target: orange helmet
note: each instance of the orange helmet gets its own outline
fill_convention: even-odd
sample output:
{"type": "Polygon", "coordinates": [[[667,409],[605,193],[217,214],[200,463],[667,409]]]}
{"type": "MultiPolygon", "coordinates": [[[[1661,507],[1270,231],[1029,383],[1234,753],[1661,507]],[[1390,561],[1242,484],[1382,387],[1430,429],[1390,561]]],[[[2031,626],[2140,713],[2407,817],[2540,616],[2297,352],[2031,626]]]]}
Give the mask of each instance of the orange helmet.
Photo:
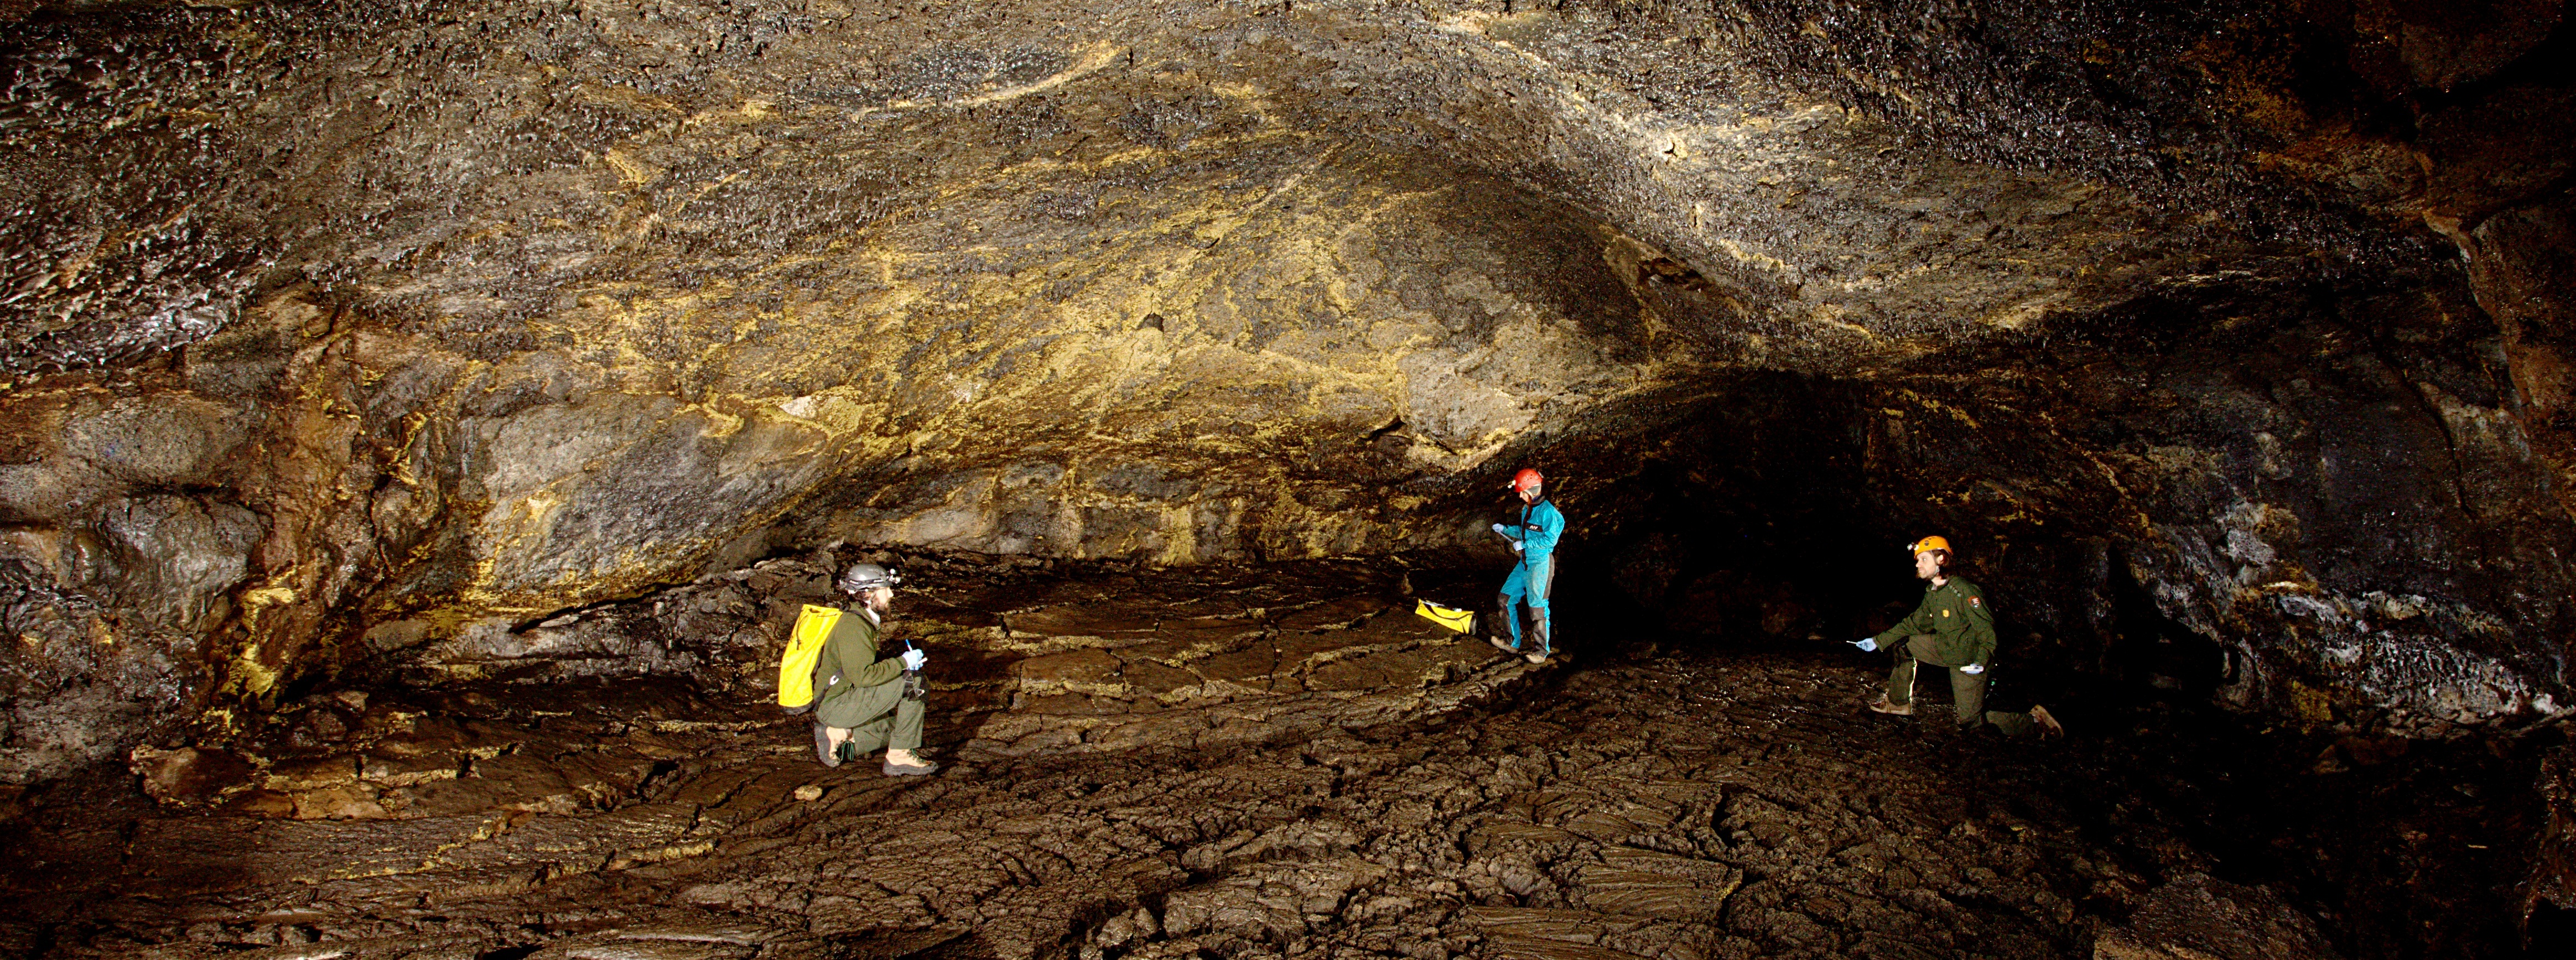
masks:
{"type": "Polygon", "coordinates": [[[1949,551],[1951,547],[1946,539],[1936,535],[1923,538],[1913,543],[1907,548],[1909,556],[1920,554],[1932,550],[1940,550],[1949,551]]]}
{"type": "Polygon", "coordinates": [[[1543,478],[1539,470],[1531,468],[1523,468],[1515,473],[1508,485],[1509,489],[1516,493],[1542,488],[1543,478]]]}

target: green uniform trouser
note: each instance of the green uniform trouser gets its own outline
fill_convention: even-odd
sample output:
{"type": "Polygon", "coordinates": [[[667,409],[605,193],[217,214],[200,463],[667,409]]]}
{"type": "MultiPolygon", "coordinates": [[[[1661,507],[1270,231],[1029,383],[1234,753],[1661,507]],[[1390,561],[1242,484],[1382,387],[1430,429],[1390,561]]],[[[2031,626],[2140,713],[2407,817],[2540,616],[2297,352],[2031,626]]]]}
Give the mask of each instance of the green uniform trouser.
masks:
{"type": "Polygon", "coordinates": [[[871,687],[861,687],[835,684],[816,709],[817,720],[829,727],[849,730],[845,741],[861,756],[881,748],[917,750],[921,743],[925,712],[925,699],[906,699],[907,682],[900,679],[871,687]]]}
{"type": "Polygon", "coordinates": [[[1957,720],[1962,727],[1973,727],[1981,723],[1992,723],[2009,736],[2024,736],[2035,728],[2027,712],[1984,711],[1984,695],[1989,677],[1982,674],[1966,674],[1958,669],[1967,663],[1952,664],[1942,662],[1935,653],[1936,637],[1928,635],[1913,635],[1896,653],[1895,664],[1888,680],[1886,694],[1891,705],[1910,705],[1915,684],[1918,661],[1949,669],[1957,720]]]}

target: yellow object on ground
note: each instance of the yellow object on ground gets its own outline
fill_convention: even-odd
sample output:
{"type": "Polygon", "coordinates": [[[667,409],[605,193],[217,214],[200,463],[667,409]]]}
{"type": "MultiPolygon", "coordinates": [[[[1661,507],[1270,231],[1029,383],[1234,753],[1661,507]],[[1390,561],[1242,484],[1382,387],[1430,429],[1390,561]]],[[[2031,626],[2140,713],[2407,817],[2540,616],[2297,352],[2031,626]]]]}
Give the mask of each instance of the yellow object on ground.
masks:
{"type": "Polygon", "coordinates": [[[781,660],[777,698],[780,705],[792,710],[809,706],[815,699],[812,676],[825,642],[829,638],[843,613],[842,609],[807,604],[803,606],[781,660]]]}
{"type": "Polygon", "coordinates": [[[1418,600],[1416,613],[1454,632],[1463,633],[1473,632],[1473,615],[1471,611],[1449,607],[1424,600],[1418,600]]]}

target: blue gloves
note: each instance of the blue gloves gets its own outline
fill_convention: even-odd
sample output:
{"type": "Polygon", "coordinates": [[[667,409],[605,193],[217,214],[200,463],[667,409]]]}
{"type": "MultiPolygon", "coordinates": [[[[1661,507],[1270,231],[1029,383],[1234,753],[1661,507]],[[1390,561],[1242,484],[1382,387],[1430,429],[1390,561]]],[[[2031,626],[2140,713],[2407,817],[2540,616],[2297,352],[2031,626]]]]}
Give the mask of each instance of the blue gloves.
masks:
{"type": "Polygon", "coordinates": [[[1876,642],[1873,638],[1865,638],[1861,640],[1850,643],[1865,652],[1872,652],[1878,649],[1876,642]]]}
{"type": "Polygon", "coordinates": [[[905,651],[898,659],[903,663],[906,670],[920,670],[926,661],[926,653],[917,649],[905,651]]]}
{"type": "Polygon", "coordinates": [[[1983,673],[1985,668],[1982,664],[1975,664],[1973,663],[1960,668],[1961,672],[1970,675],[1975,675],[1983,673]]]}

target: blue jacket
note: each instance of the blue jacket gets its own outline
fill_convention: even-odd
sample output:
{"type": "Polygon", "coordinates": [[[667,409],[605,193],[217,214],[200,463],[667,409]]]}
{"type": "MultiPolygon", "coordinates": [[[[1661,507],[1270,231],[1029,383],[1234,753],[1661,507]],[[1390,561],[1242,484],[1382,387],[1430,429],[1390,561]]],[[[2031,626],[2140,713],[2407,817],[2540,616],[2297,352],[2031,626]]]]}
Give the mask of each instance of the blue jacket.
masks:
{"type": "Polygon", "coordinates": [[[1520,526],[1506,529],[1505,536],[1523,543],[1522,560],[1528,562],[1547,559],[1563,534],[1565,523],[1563,516],[1551,502],[1543,498],[1537,502],[1523,507],[1520,526]]]}

